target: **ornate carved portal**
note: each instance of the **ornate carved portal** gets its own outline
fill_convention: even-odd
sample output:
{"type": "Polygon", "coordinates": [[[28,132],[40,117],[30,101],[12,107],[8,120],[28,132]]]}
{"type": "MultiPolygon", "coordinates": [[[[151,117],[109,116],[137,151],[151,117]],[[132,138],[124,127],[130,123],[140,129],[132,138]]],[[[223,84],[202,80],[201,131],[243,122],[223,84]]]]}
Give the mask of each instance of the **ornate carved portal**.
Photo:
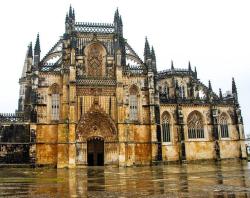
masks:
{"type": "Polygon", "coordinates": [[[77,127],[76,134],[77,145],[76,146],[77,154],[77,158],[76,160],[78,164],[89,165],[95,165],[114,164],[118,163],[118,141],[116,125],[109,115],[105,113],[103,109],[99,105],[98,103],[94,103],[88,112],[82,116],[77,127]]]}

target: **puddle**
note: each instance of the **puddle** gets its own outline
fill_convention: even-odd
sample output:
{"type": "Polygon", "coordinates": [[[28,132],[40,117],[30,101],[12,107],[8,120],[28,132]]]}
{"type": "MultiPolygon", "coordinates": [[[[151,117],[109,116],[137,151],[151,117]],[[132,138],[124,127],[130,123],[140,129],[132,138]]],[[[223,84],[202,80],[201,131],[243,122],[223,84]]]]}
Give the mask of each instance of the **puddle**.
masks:
{"type": "Polygon", "coordinates": [[[250,197],[250,164],[244,161],[239,162],[233,161],[227,161],[222,163],[171,165],[167,165],[148,167],[111,168],[109,167],[92,167],[81,169],[47,169],[39,168],[35,169],[29,168],[0,168],[0,197],[120,197],[175,197],[250,197]]]}

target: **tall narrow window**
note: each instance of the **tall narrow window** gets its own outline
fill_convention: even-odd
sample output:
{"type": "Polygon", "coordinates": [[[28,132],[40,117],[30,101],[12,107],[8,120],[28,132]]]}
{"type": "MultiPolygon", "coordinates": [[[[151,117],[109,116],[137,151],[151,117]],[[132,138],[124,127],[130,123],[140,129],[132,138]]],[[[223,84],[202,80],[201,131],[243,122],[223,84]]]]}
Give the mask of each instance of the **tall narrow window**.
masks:
{"type": "Polygon", "coordinates": [[[201,113],[196,112],[192,112],[188,117],[187,121],[188,129],[188,138],[190,139],[194,139],[198,138],[198,139],[206,137],[204,135],[204,130],[203,125],[202,118],[200,114],[201,113]]]}
{"type": "Polygon", "coordinates": [[[220,126],[220,132],[221,138],[228,138],[229,136],[228,128],[227,117],[226,115],[222,115],[220,118],[219,122],[220,126]]]}
{"type": "Polygon", "coordinates": [[[165,142],[169,142],[171,141],[171,137],[170,124],[170,115],[169,117],[168,113],[164,113],[162,117],[162,141],[165,142]]]}
{"type": "Polygon", "coordinates": [[[80,118],[82,116],[83,112],[83,97],[80,97],[80,118]]]}
{"type": "Polygon", "coordinates": [[[133,121],[138,120],[138,105],[137,94],[138,92],[136,87],[134,86],[132,86],[130,90],[129,103],[130,113],[129,111],[130,119],[131,120],[133,121]]]}
{"type": "Polygon", "coordinates": [[[185,97],[185,90],[184,86],[180,86],[180,97],[183,98],[185,97]]]}
{"type": "Polygon", "coordinates": [[[169,96],[169,89],[167,85],[168,84],[166,84],[163,90],[163,93],[166,98],[170,97],[169,96]]]}
{"type": "Polygon", "coordinates": [[[60,101],[59,88],[57,84],[53,84],[51,88],[51,94],[52,92],[51,97],[51,120],[57,121],[58,119],[59,121],[60,107],[60,101]]]}
{"type": "Polygon", "coordinates": [[[52,120],[59,120],[59,94],[52,94],[52,120]]]}

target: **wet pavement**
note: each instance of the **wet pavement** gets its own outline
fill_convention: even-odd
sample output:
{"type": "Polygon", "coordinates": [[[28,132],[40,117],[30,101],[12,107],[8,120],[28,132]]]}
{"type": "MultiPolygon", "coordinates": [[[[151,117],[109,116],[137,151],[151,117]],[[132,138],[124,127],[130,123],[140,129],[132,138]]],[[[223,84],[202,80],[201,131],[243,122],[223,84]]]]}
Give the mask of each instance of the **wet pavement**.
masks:
{"type": "Polygon", "coordinates": [[[220,163],[207,163],[193,164],[171,165],[161,165],[149,167],[118,168],[112,167],[94,167],[74,169],[68,170],[69,169],[35,168],[0,168],[0,197],[121,197],[155,197],[159,198],[164,197],[225,197],[229,198],[238,197],[250,197],[250,164],[245,161],[223,161],[220,163]]]}

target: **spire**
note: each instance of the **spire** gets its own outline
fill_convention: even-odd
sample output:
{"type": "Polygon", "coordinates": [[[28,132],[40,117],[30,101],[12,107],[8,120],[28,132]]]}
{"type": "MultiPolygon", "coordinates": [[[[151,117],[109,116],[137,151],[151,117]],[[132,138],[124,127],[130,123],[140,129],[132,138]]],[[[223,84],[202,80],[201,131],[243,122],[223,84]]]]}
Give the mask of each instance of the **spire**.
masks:
{"type": "Polygon", "coordinates": [[[171,60],[171,70],[174,70],[174,67],[173,60],[171,60]]]}
{"type": "Polygon", "coordinates": [[[151,50],[151,56],[152,60],[154,60],[155,62],[156,58],[154,48],[152,45],[151,50]]]}
{"type": "Polygon", "coordinates": [[[223,98],[221,89],[219,89],[219,98],[222,99],[223,98]]]}
{"type": "Polygon", "coordinates": [[[157,73],[156,60],[155,52],[153,46],[151,48],[151,54],[152,64],[152,68],[155,73],[157,73]]]}
{"type": "Polygon", "coordinates": [[[73,8],[72,18],[75,20],[75,10],[73,8]]]}
{"type": "Polygon", "coordinates": [[[236,104],[238,104],[238,97],[236,84],[234,78],[232,78],[232,93],[234,97],[236,104]]]}
{"type": "Polygon", "coordinates": [[[118,8],[117,8],[114,15],[114,20],[115,32],[119,35],[123,37],[122,34],[123,36],[123,24],[121,14],[120,16],[119,12],[118,8]]]}
{"type": "Polygon", "coordinates": [[[72,6],[70,4],[69,13],[69,18],[72,18],[73,17],[72,6]]]}
{"type": "Polygon", "coordinates": [[[144,59],[146,63],[146,60],[150,58],[151,54],[150,53],[150,48],[147,37],[145,39],[144,55],[144,59]]]}
{"type": "Polygon", "coordinates": [[[40,55],[41,50],[40,49],[40,43],[39,32],[37,35],[34,51],[35,56],[36,55],[40,55]]]}
{"type": "Polygon", "coordinates": [[[32,44],[32,43],[31,41],[28,47],[28,52],[27,57],[29,58],[33,58],[32,44]]]}
{"type": "Polygon", "coordinates": [[[117,22],[119,19],[119,13],[118,6],[115,12],[114,18],[114,22],[117,22]]]}
{"type": "Polygon", "coordinates": [[[211,81],[209,79],[208,83],[208,87],[209,91],[212,91],[211,81]]]}
{"type": "Polygon", "coordinates": [[[69,19],[68,14],[67,12],[65,19],[65,23],[68,23],[69,19]]]}
{"type": "Polygon", "coordinates": [[[32,50],[32,44],[30,41],[30,45],[29,43],[28,48],[26,54],[24,63],[22,72],[21,77],[21,78],[25,78],[26,77],[26,73],[30,71],[31,69],[32,61],[33,57],[32,50]]]}
{"type": "Polygon", "coordinates": [[[236,93],[237,95],[237,89],[236,84],[234,78],[232,78],[232,93],[235,94],[236,93]]]}
{"type": "Polygon", "coordinates": [[[120,14],[119,21],[120,25],[123,26],[122,18],[120,14]]]}
{"type": "Polygon", "coordinates": [[[189,60],[188,66],[188,70],[191,71],[192,71],[191,66],[191,64],[189,60]]]}
{"type": "Polygon", "coordinates": [[[119,26],[118,27],[120,35],[124,36],[123,35],[123,24],[121,15],[120,14],[119,21],[119,26]]]}
{"type": "Polygon", "coordinates": [[[194,70],[195,75],[194,73],[196,79],[197,77],[197,71],[195,66],[195,72],[194,70]]]}

